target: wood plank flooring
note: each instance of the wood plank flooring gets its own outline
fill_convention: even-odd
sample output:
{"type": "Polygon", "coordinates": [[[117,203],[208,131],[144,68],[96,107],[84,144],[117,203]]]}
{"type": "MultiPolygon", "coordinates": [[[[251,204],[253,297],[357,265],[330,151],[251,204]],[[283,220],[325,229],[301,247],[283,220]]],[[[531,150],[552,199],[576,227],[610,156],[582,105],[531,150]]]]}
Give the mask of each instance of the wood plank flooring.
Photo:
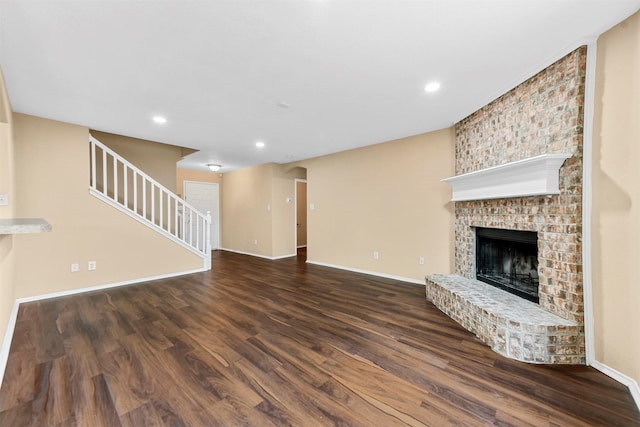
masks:
{"type": "Polygon", "coordinates": [[[489,426],[640,426],[640,416],[627,389],[599,372],[584,366],[538,366],[512,361],[497,355],[426,301],[424,287],[307,264],[296,258],[272,261],[219,251],[213,253],[213,269],[209,272],[21,305],[0,397],[0,426],[489,426]]]}

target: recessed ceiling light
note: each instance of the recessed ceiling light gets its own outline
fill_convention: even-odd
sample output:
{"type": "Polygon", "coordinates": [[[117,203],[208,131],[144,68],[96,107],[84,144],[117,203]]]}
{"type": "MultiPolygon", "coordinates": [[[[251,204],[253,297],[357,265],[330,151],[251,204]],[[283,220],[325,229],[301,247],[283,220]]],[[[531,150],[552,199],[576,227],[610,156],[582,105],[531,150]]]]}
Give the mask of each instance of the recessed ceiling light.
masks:
{"type": "Polygon", "coordinates": [[[424,88],[425,92],[431,93],[437,91],[440,87],[440,83],[438,82],[429,82],[424,88]]]}
{"type": "Polygon", "coordinates": [[[275,105],[278,107],[283,109],[287,109],[290,108],[290,104],[286,102],[279,102],[275,105]]]}
{"type": "Polygon", "coordinates": [[[159,124],[163,124],[167,122],[167,119],[165,117],[159,116],[154,116],[153,119],[154,122],[159,124]]]}
{"type": "Polygon", "coordinates": [[[259,148],[263,148],[265,145],[265,143],[261,141],[259,141],[255,143],[255,146],[259,148]]]}

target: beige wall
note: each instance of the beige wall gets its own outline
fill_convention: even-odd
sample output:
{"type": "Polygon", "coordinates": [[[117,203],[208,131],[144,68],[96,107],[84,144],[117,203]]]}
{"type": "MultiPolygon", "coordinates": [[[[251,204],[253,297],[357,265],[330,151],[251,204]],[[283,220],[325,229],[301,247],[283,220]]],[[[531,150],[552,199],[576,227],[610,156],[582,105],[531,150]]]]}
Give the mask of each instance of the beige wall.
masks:
{"type": "Polygon", "coordinates": [[[640,14],[637,13],[601,36],[597,45],[597,59],[593,159],[592,251],[591,255],[593,288],[596,360],[640,382],[640,271],[637,264],[640,259],[640,35],[640,14]]]}
{"type": "Polygon", "coordinates": [[[274,163],[242,169],[224,174],[224,190],[221,196],[222,225],[221,238],[221,248],[269,257],[272,256],[272,201],[273,194],[272,185],[274,163]]]}
{"type": "MultiPolygon", "coordinates": [[[[9,198],[9,206],[0,206],[0,218],[9,218],[14,217],[14,156],[13,152],[14,148],[12,133],[12,116],[3,77],[0,72],[0,194],[7,194],[9,198]]],[[[3,340],[15,298],[14,293],[14,245],[15,237],[11,235],[0,235],[0,340],[3,340]]]]}
{"type": "Polygon", "coordinates": [[[87,128],[20,114],[14,114],[16,205],[16,215],[23,217],[43,217],[51,223],[54,231],[47,233],[16,236],[14,244],[15,260],[15,298],[27,297],[116,282],[203,268],[202,259],[89,194],[89,148],[87,128]],[[91,260],[97,261],[97,271],[87,272],[87,262],[91,260]],[[80,263],[80,272],[70,273],[70,263],[80,263]]]}
{"type": "Polygon", "coordinates": [[[176,163],[183,157],[183,148],[177,146],[102,132],[91,130],[90,132],[94,137],[130,162],[158,182],[174,193],[181,191],[176,185],[176,163]]]}
{"type": "Polygon", "coordinates": [[[307,168],[308,228],[307,257],[311,261],[397,276],[423,282],[425,275],[431,273],[451,273],[453,268],[453,203],[449,202],[451,194],[450,187],[439,180],[454,175],[454,139],[452,128],[299,162],[303,166],[307,168]],[[418,262],[420,256],[425,257],[425,264],[420,266],[418,262]],[[373,251],[379,252],[379,260],[373,260],[373,251]]]}

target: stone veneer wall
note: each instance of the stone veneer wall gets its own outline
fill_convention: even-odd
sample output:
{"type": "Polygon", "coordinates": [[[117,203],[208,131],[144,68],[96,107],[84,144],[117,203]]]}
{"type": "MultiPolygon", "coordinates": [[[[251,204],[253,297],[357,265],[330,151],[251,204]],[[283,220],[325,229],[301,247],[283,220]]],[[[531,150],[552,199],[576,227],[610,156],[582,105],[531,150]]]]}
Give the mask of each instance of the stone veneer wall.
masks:
{"type": "MultiPolygon", "coordinates": [[[[586,47],[581,47],[550,66],[522,84],[456,124],[455,136],[456,175],[467,173],[546,153],[569,153],[573,156],[567,160],[560,170],[560,184],[561,194],[552,196],[528,197],[455,203],[455,272],[463,277],[474,278],[475,248],[474,227],[484,227],[534,231],[538,232],[540,306],[563,318],[584,324],[581,244],[583,107],[586,63],[586,47]]],[[[577,337],[567,338],[575,346],[571,352],[584,353],[584,337],[582,331],[577,337]]]]}

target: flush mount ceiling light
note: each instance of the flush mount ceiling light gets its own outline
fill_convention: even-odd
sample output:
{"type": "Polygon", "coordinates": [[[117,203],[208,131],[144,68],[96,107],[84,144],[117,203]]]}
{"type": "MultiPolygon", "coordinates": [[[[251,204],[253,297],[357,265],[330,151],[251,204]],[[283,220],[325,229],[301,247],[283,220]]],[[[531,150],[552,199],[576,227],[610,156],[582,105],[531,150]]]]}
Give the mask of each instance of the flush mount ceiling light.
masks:
{"type": "Polygon", "coordinates": [[[167,119],[165,117],[159,116],[154,116],[153,119],[154,122],[159,124],[163,124],[167,122],[167,119]]]}
{"type": "Polygon", "coordinates": [[[435,81],[427,84],[424,88],[425,92],[431,93],[437,91],[440,87],[440,83],[435,81]]]}
{"type": "Polygon", "coordinates": [[[258,148],[263,148],[265,145],[265,143],[261,141],[259,141],[255,143],[255,146],[258,148]]]}
{"type": "Polygon", "coordinates": [[[208,168],[213,172],[216,172],[220,170],[222,166],[218,164],[207,164],[208,168]]]}

